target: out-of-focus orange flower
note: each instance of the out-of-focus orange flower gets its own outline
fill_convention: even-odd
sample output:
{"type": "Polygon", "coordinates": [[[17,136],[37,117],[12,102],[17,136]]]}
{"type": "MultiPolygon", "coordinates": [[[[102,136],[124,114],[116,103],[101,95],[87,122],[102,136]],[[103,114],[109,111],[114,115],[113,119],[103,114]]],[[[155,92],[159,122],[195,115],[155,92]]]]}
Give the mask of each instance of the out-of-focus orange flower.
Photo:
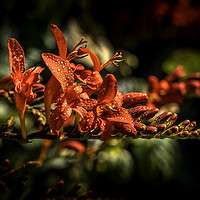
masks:
{"type": "Polygon", "coordinates": [[[184,96],[191,93],[198,95],[200,95],[200,74],[198,73],[191,74],[190,76],[183,79],[186,73],[185,72],[183,66],[177,66],[175,70],[166,76],[164,79],[160,80],[155,76],[151,75],[148,79],[149,89],[149,98],[148,105],[154,107],[160,107],[166,104],[172,103],[176,103],[180,104],[184,101],[184,96]]]}
{"type": "Polygon", "coordinates": [[[66,149],[64,148],[72,149],[80,153],[84,153],[86,149],[85,145],[81,142],[79,141],[64,141],[62,142],[61,142],[59,146],[59,150],[66,149]]]}
{"type": "Polygon", "coordinates": [[[42,72],[43,68],[38,66],[39,67],[33,67],[25,71],[25,59],[24,52],[22,48],[16,39],[12,38],[8,40],[9,57],[11,77],[15,86],[15,102],[16,106],[19,116],[21,124],[22,135],[25,140],[27,139],[26,135],[25,124],[25,110],[27,101],[31,102],[36,96],[37,95],[33,93],[32,89],[32,85],[38,81],[39,79],[39,74],[42,72]]]}

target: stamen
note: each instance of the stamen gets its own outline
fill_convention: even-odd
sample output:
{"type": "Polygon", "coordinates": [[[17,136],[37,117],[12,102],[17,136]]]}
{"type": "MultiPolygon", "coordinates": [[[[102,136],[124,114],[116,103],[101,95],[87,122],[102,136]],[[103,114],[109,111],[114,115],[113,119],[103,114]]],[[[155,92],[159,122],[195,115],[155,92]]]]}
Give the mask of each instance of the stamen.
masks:
{"type": "Polygon", "coordinates": [[[87,39],[86,41],[84,37],[82,37],[79,43],[73,48],[72,52],[75,51],[76,48],[81,45],[85,43],[87,44],[88,43],[87,39]]]}
{"type": "Polygon", "coordinates": [[[73,49],[69,54],[66,59],[69,61],[73,60],[77,55],[77,51],[75,51],[76,48],[81,45],[86,43],[87,45],[88,41],[86,40],[85,39],[83,36],[80,41],[73,49]]]}
{"type": "Polygon", "coordinates": [[[126,59],[117,60],[113,60],[117,58],[122,58],[122,53],[120,52],[118,53],[117,51],[114,56],[110,59],[102,64],[101,66],[101,70],[107,66],[111,64],[112,64],[117,67],[118,67],[118,63],[123,61],[126,59]]]}
{"type": "Polygon", "coordinates": [[[79,59],[87,57],[89,54],[82,55],[82,57],[80,54],[80,56],[76,54],[76,58],[79,59]]]}
{"type": "Polygon", "coordinates": [[[76,53],[77,52],[74,51],[70,52],[66,59],[70,62],[72,60],[76,57],[76,53]]]}

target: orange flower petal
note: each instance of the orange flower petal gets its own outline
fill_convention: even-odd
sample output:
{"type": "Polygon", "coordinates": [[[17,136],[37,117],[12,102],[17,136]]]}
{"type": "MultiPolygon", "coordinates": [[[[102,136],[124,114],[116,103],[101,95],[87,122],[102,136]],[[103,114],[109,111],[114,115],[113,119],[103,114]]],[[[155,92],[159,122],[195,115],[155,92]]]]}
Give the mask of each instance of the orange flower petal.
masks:
{"type": "Polygon", "coordinates": [[[72,108],[70,107],[69,106],[65,100],[63,103],[54,109],[50,116],[50,118],[49,122],[51,127],[53,131],[54,132],[58,131],[62,127],[64,123],[67,119],[68,118],[69,118],[72,112],[72,108]]]}
{"type": "Polygon", "coordinates": [[[78,54],[78,56],[80,55],[89,54],[92,61],[94,65],[93,70],[93,72],[98,71],[99,73],[101,65],[99,60],[97,56],[92,52],[88,49],[83,47],[80,47],[78,50],[77,56],[78,54]]]}
{"type": "Polygon", "coordinates": [[[103,80],[99,72],[95,71],[97,72],[93,72],[85,81],[88,87],[93,90],[99,90],[101,85],[103,81],[103,80]]]}
{"type": "Polygon", "coordinates": [[[117,93],[117,81],[115,77],[111,74],[107,74],[101,86],[100,90],[98,94],[97,100],[99,104],[107,102],[111,102],[115,97],[117,93]]]}
{"type": "Polygon", "coordinates": [[[107,120],[111,121],[112,122],[127,123],[133,123],[133,119],[129,113],[125,108],[121,107],[116,110],[118,111],[112,113],[111,116],[107,116],[107,120]]]}
{"type": "Polygon", "coordinates": [[[53,105],[57,105],[62,104],[63,101],[65,97],[63,96],[65,96],[64,92],[63,92],[59,90],[55,91],[53,94],[52,103],[53,105]]]}
{"type": "Polygon", "coordinates": [[[73,84],[74,82],[74,71],[70,65],[70,63],[64,59],[60,57],[50,53],[43,53],[42,56],[43,59],[48,68],[50,69],[52,73],[55,77],[60,83],[63,90],[64,92],[68,86],[73,84]]]}
{"type": "Polygon", "coordinates": [[[101,134],[101,139],[102,141],[106,141],[111,137],[112,131],[112,123],[106,120],[102,120],[101,118],[100,128],[101,134]]]}
{"type": "Polygon", "coordinates": [[[97,104],[97,100],[95,99],[82,99],[82,106],[88,110],[90,111],[95,109],[93,108],[96,108],[97,104]]]}
{"type": "Polygon", "coordinates": [[[78,113],[81,117],[82,119],[87,113],[87,112],[84,108],[80,106],[75,106],[77,107],[73,107],[72,110],[78,113]]]}
{"type": "Polygon", "coordinates": [[[84,132],[89,132],[91,131],[96,127],[97,123],[95,113],[93,111],[89,111],[82,119],[79,124],[79,131],[84,132]]]}
{"type": "Polygon", "coordinates": [[[27,98],[21,93],[19,93],[15,92],[15,103],[17,110],[20,120],[22,135],[23,138],[26,139],[27,139],[26,135],[25,122],[25,111],[27,98]]]}
{"type": "Polygon", "coordinates": [[[122,106],[123,96],[121,92],[119,91],[117,91],[117,93],[111,104],[114,105],[112,106],[117,108],[122,106]]]}
{"type": "Polygon", "coordinates": [[[74,124],[75,122],[75,115],[71,115],[70,117],[66,119],[63,125],[64,129],[66,127],[68,127],[74,124]]]}
{"type": "Polygon", "coordinates": [[[60,84],[57,79],[53,76],[52,76],[47,83],[45,88],[44,95],[44,101],[45,109],[47,124],[49,124],[50,113],[52,100],[55,93],[55,92],[59,91],[60,87],[61,88],[60,84]]]}
{"type": "MultiPolygon", "coordinates": [[[[79,64],[75,65],[74,66],[74,67],[76,70],[77,73],[77,69],[79,71],[86,71],[83,69],[85,69],[83,65],[79,64]]],[[[85,70],[88,71],[92,71],[90,70],[85,70]]],[[[73,64],[73,63],[72,62],[72,64],[73,64]]]]}
{"type": "Polygon", "coordinates": [[[39,79],[39,74],[42,72],[44,68],[43,68],[39,66],[35,67],[33,67],[27,70],[23,73],[23,78],[22,82],[24,83],[28,83],[30,85],[37,82],[39,79]]]}
{"type": "Polygon", "coordinates": [[[86,87],[83,86],[83,91],[87,93],[89,97],[90,96],[91,96],[94,92],[99,90],[101,85],[103,81],[103,80],[99,72],[96,71],[94,72],[84,80],[82,80],[86,85],[86,87]]]}
{"type": "Polygon", "coordinates": [[[80,70],[76,68],[75,75],[77,79],[83,82],[83,80],[87,79],[88,77],[92,75],[92,70],[87,69],[83,70],[80,70]]]}
{"type": "Polygon", "coordinates": [[[16,39],[12,38],[8,40],[9,57],[10,67],[11,78],[13,79],[14,84],[19,81],[21,81],[22,75],[25,69],[25,61],[24,52],[22,48],[16,39]]]}
{"type": "Polygon", "coordinates": [[[107,120],[111,122],[112,122],[113,125],[120,131],[126,134],[131,135],[136,135],[137,133],[137,132],[134,126],[134,121],[129,113],[125,108],[122,107],[118,109],[117,112],[113,112],[113,115],[111,117],[107,117],[107,120]]]}
{"type": "Polygon", "coordinates": [[[74,85],[67,87],[66,92],[65,90],[65,95],[69,105],[72,106],[78,103],[79,99],[80,99],[80,95],[82,91],[82,87],[80,85],[74,84],[74,85]]]}
{"type": "Polygon", "coordinates": [[[62,32],[61,31],[56,25],[52,24],[51,25],[51,29],[53,33],[54,37],[56,40],[59,52],[60,57],[65,58],[66,58],[67,54],[67,43],[65,38],[62,32]]]}

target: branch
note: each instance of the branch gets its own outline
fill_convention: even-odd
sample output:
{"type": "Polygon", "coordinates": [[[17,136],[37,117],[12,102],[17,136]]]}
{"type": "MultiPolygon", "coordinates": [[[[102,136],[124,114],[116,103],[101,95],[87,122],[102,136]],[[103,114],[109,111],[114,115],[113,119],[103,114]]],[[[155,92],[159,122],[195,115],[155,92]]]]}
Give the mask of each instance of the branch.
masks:
{"type": "Polygon", "coordinates": [[[27,139],[44,139],[53,140],[57,139],[57,136],[52,134],[47,133],[51,130],[49,126],[46,126],[40,131],[28,134],[27,135],[27,139]]]}
{"type": "Polygon", "coordinates": [[[0,138],[9,139],[17,140],[18,141],[25,143],[29,143],[29,139],[43,139],[54,140],[58,138],[56,137],[58,136],[47,133],[50,131],[50,127],[49,126],[45,126],[43,129],[37,132],[32,133],[28,134],[27,135],[27,140],[24,140],[22,136],[22,135],[16,133],[6,132],[0,132],[0,138]]]}
{"type": "MultiPolygon", "coordinates": [[[[146,126],[144,130],[137,130],[137,135],[127,135],[116,131],[114,135],[113,133],[110,138],[113,139],[131,138],[135,139],[140,138],[148,139],[155,138],[162,139],[166,138],[177,139],[200,139],[200,129],[192,130],[196,127],[196,122],[187,120],[183,121],[177,125],[172,125],[178,117],[169,113],[167,114],[165,113],[156,118],[149,126],[146,126]]],[[[0,138],[16,140],[23,143],[28,143],[33,139],[42,139],[62,141],[65,140],[75,140],[96,139],[100,140],[101,136],[98,129],[94,130],[92,133],[88,133],[84,134],[75,129],[72,131],[60,133],[59,136],[49,133],[51,129],[48,125],[45,125],[42,130],[32,133],[27,134],[27,140],[23,139],[22,135],[16,133],[6,132],[4,128],[0,129],[0,138]]],[[[137,123],[137,129],[139,129],[139,124],[141,128],[146,125],[141,123],[137,123]]],[[[13,118],[6,120],[7,124],[8,122],[12,125],[13,118]]]]}

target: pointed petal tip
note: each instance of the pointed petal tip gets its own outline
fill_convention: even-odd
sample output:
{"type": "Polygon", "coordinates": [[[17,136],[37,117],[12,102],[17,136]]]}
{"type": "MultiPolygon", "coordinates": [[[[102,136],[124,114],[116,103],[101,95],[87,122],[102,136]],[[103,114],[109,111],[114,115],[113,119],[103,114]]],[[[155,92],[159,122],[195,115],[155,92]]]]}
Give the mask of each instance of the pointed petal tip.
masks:
{"type": "Polygon", "coordinates": [[[51,53],[43,53],[41,54],[42,58],[48,57],[50,54],[51,53]]]}
{"type": "Polygon", "coordinates": [[[58,25],[53,24],[50,25],[51,29],[59,28],[56,26],[58,25]]]}
{"type": "Polygon", "coordinates": [[[115,97],[117,93],[117,81],[113,74],[108,74],[104,79],[100,89],[97,97],[98,103],[111,102],[115,97]]]}
{"type": "Polygon", "coordinates": [[[7,42],[9,45],[12,41],[13,42],[19,43],[18,42],[15,38],[9,38],[7,42]]]}
{"type": "Polygon", "coordinates": [[[15,38],[10,38],[8,41],[7,46],[8,44],[9,56],[10,68],[11,78],[16,78],[21,80],[22,74],[24,72],[25,68],[25,60],[24,53],[23,49],[19,43],[15,38]]]}

